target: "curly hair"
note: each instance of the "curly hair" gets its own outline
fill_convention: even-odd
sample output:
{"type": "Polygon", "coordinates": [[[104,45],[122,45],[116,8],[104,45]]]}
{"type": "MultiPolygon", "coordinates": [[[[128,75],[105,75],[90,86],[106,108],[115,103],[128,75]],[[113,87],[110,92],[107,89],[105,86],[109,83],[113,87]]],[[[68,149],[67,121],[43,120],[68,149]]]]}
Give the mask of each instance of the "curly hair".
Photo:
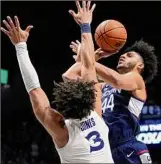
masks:
{"type": "Polygon", "coordinates": [[[141,74],[146,83],[148,83],[152,81],[157,74],[158,64],[156,55],[154,54],[154,50],[155,50],[153,46],[150,45],[142,40],[138,41],[136,41],[132,46],[127,48],[124,52],[127,53],[125,52],[133,51],[139,54],[143,59],[144,64],[144,68],[142,74],[141,74]]]}
{"type": "Polygon", "coordinates": [[[56,110],[60,112],[66,119],[81,119],[90,115],[92,109],[93,110],[94,110],[95,94],[94,82],[87,82],[79,80],[71,80],[73,81],[62,82],[58,83],[54,82],[55,83],[55,87],[53,91],[54,99],[54,100],[52,103],[56,106],[56,110]]]}

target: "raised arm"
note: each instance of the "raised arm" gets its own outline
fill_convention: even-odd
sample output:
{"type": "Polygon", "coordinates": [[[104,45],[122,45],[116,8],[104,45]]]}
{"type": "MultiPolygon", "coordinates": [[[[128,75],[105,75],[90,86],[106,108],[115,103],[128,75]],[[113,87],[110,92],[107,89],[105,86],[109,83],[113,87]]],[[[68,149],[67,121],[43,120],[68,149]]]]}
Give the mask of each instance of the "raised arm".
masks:
{"type": "MultiPolygon", "coordinates": [[[[94,46],[92,37],[90,23],[91,25],[93,11],[95,7],[95,4],[93,5],[91,9],[90,8],[90,1],[87,2],[87,3],[84,1],[82,1],[82,9],[78,1],[76,1],[78,11],[77,15],[74,11],[71,10],[69,11],[72,16],[73,16],[75,21],[80,25],[81,29],[81,43],[78,49],[80,49],[77,51],[78,55],[77,60],[79,57],[80,61],[80,65],[77,64],[77,71],[79,66],[80,68],[81,66],[81,78],[84,80],[89,81],[93,81],[98,82],[97,79],[95,67],[94,47],[94,46]]],[[[101,104],[101,91],[99,86],[98,83],[95,87],[97,91],[96,94],[95,110],[100,116],[102,115],[101,104]]]]}
{"type": "Polygon", "coordinates": [[[23,80],[27,91],[29,95],[31,103],[32,103],[33,110],[36,117],[39,121],[45,128],[55,141],[59,147],[63,143],[59,142],[61,141],[68,137],[68,133],[62,116],[55,110],[51,108],[47,97],[43,90],[41,89],[39,81],[38,76],[30,60],[28,53],[27,46],[26,42],[28,38],[30,30],[33,26],[29,26],[23,31],[20,27],[19,21],[17,17],[15,17],[15,25],[13,22],[11,18],[7,16],[8,22],[5,19],[3,22],[8,30],[8,31],[3,28],[0,29],[10,38],[11,42],[15,45],[18,62],[23,80]]]}
{"type": "Polygon", "coordinates": [[[87,1],[82,1],[82,7],[80,6],[79,1],[76,1],[77,11],[78,9],[77,15],[73,10],[69,10],[69,12],[73,17],[76,22],[80,25],[81,29],[81,44],[79,52],[82,65],[81,70],[81,76],[82,78],[90,81],[94,80],[95,81],[97,80],[96,75],[94,64],[95,63],[94,52],[94,48],[93,41],[92,37],[90,23],[91,25],[93,11],[95,7],[95,3],[90,10],[90,1],[86,2],[87,1]]]}
{"type": "Polygon", "coordinates": [[[132,91],[141,89],[145,87],[143,81],[142,77],[134,72],[132,72],[124,74],[120,74],[114,70],[104,66],[105,65],[99,64],[101,63],[97,63],[95,64],[96,68],[96,71],[99,76],[104,80],[104,82],[109,84],[116,88],[125,90],[132,91]]]}

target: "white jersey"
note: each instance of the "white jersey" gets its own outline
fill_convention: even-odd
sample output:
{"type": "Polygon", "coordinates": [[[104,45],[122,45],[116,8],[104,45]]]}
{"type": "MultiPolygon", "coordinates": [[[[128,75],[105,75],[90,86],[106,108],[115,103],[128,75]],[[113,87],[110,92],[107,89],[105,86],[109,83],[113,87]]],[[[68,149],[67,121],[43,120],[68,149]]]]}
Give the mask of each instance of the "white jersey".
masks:
{"type": "Polygon", "coordinates": [[[65,121],[68,129],[69,135],[69,139],[67,144],[62,148],[56,148],[60,157],[61,161],[61,163],[114,163],[112,157],[108,138],[109,130],[103,120],[96,112],[92,111],[90,116],[86,117],[85,119],[79,120],[70,119],[65,121]]]}

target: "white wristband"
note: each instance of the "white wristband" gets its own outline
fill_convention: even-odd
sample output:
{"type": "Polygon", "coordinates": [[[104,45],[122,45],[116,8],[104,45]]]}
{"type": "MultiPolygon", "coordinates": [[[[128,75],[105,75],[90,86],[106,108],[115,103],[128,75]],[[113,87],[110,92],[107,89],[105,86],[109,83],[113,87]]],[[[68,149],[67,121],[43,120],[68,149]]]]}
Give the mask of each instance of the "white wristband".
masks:
{"type": "Polygon", "coordinates": [[[35,69],[34,68],[30,60],[28,53],[27,46],[26,42],[21,42],[15,45],[17,57],[21,73],[23,79],[27,92],[29,92],[34,89],[40,87],[40,85],[39,81],[38,76],[35,69]]]}

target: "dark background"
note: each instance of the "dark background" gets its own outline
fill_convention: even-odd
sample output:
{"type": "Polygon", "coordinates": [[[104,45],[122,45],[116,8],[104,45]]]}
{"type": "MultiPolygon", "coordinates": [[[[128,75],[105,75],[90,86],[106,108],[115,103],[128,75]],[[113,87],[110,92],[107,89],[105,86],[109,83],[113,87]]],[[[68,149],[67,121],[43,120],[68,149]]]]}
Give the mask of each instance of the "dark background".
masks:
{"type": "MultiPolygon", "coordinates": [[[[42,87],[47,94],[51,102],[52,99],[52,94],[53,80],[61,81],[61,74],[70,66],[74,63],[72,56],[73,54],[69,47],[70,42],[77,39],[80,39],[80,30],[78,25],[74,22],[72,17],[68,13],[68,9],[76,9],[74,2],[62,1],[58,2],[2,2],[1,20],[5,19],[8,15],[12,17],[16,14],[18,16],[23,29],[25,29],[27,25],[32,25],[35,27],[31,30],[28,42],[28,48],[31,60],[38,73],[42,87]]],[[[29,130],[26,134],[31,134],[27,145],[30,145],[35,139],[41,150],[42,150],[49,146],[48,150],[54,158],[45,156],[44,159],[49,158],[48,163],[58,157],[56,154],[55,149],[51,148],[52,143],[50,139],[39,123],[37,121],[32,112],[31,106],[19,70],[14,47],[9,40],[4,34],[1,34],[1,61],[2,59],[1,67],[5,69],[9,70],[9,88],[2,87],[1,94],[2,92],[2,145],[3,141],[7,143],[12,151],[19,141],[13,145],[11,144],[14,139],[11,137],[10,142],[6,139],[11,133],[23,131],[21,126],[22,122],[26,122],[26,125],[29,130]],[[48,141],[43,145],[44,138],[48,141]]],[[[93,34],[98,24],[107,19],[115,19],[123,23],[127,29],[128,37],[125,47],[142,38],[146,41],[155,46],[156,52],[155,50],[159,62],[161,58],[161,2],[101,2],[96,2],[96,9],[93,16],[92,29],[93,34]]],[[[158,75],[152,83],[147,86],[148,96],[148,103],[152,103],[161,105],[161,100],[160,96],[161,91],[160,82],[161,72],[159,67],[159,71],[158,75]]],[[[100,62],[115,69],[119,55],[115,55],[100,62]]],[[[161,154],[161,148],[150,149],[153,160],[160,160],[159,154],[161,154]]],[[[24,148],[25,143],[23,142],[18,150],[24,148]]],[[[25,146],[28,147],[22,151],[24,151],[31,146],[25,146]]]]}

